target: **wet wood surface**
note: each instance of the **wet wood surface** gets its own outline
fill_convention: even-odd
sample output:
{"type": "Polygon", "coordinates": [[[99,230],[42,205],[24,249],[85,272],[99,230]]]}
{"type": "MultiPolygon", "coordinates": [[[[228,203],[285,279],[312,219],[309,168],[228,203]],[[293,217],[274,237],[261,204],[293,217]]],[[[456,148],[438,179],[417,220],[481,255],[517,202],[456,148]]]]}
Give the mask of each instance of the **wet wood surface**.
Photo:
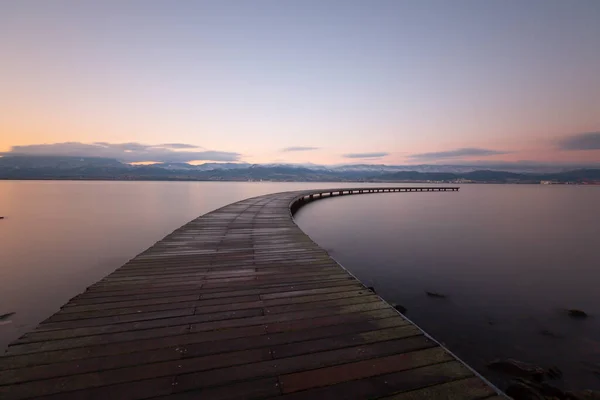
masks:
{"type": "MultiPolygon", "coordinates": [[[[213,211],[186,224],[74,298],[32,331],[11,344],[0,362],[0,399],[255,399],[272,398],[299,399],[485,399],[499,394],[458,360],[353,277],[295,225],[290,211],[316,198],[374,192],[398,192],[400,188],[362,188],[280,193],[247,199],[213,211]]],[[[428,191],[432,188],[412,188],[401,191],[428,191]]],[[[441,191],[454,191],[458,188],[435,188],[441,191]]]]}

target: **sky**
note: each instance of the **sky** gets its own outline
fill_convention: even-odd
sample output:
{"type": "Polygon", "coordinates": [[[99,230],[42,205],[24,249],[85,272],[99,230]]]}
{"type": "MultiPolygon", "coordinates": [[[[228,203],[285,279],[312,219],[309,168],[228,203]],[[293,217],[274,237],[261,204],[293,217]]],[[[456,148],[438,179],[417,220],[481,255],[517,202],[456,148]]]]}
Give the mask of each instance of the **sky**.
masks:
{"type": "Polygon", "coordinates": [[[36,154],[114,157],[129,162],[208,161],[312,163],[420,164],[484,162],[600,163],[600,0],[452,0],[362,0],[306,0],[126,1],[0,0],[0,154],[36,154]]]}

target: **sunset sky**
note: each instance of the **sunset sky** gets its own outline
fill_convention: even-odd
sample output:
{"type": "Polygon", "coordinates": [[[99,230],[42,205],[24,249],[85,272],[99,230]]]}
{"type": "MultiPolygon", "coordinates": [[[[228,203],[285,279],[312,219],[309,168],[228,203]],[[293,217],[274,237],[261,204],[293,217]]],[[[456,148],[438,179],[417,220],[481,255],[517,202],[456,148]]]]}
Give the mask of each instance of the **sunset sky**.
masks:
{"type": "Polygon", "coordinates": [[[323,164],[358,163],[406,164],[517,161],[564,163],[600,163],[600,0],[404,1],[257,0],[173,1],[119,1],[0,0],[0,154],[48,154],[114,157],[126,161],[220,161],[312,163],[323,164]]]}

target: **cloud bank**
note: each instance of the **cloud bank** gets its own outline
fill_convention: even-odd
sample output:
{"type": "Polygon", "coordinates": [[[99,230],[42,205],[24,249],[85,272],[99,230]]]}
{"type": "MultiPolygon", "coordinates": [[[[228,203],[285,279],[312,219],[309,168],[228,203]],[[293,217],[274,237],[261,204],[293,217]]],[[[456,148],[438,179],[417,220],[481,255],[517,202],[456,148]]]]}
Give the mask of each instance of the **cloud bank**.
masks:
{"type": "Polygon", "coordinates": [[[293,146],[291,147],[287,147],[281,150],[283,152],[293,152],[306,151],[310,151],[319,149],[319,147],[301,146],[293,146]]]}
{"type": "Polygon", "coordinates": [[[567,137],[559,141],[558,146],[561,150],[575,150],[579,151],[584,150],[600,150],[600,131],[598,132],[591,132],[576,134],[567,137]]]}
{"type": "Polygon", "coordinates": [[[346,158],[357,159],[376,158],[380,158],[389,155],[389,153],[385,152],[372,152],[370,153],[354,153],[344,154],[343,157],[346,158]]]}
{"type": "Polygon", "coordinates": [[[173,143],[154,145],[148,145],[134,142],[124,143],[114,143],[98,142],[90,144],[77,142],[65,142],[63,143],[26,145],[22,146],[13,146],[9,152],[1,153],[2,156],[14,155],[61,156],[113,158],[123,162],[188,162],[197,160],[210,161],[238,161],[241,154],[234,152],[229,152],[205,150],[200,151],[201,147],[189,144],[173,143]],[[191,151],[187,149],[197,149],[191,151]],[[183,149],[187,151],[178,151],[183,149]]]}
{"type": "Polygon", "coordinates": [[[478,148],[462,148],[446,151],[422,153],[409,155],[408,158],[414,161],[429,161],[451,159],[463,157],[484,156],[490,156],[508,154],[512,152],[478,148]]]}

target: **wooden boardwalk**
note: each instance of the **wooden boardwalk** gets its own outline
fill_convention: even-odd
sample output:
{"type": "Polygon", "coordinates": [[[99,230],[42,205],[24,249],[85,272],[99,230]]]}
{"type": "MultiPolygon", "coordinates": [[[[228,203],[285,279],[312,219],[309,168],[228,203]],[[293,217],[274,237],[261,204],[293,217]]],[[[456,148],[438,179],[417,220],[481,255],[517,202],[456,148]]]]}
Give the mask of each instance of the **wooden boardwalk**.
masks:
{"type": "Polygon", "coordinates": [[[313,198],[377,191],[428,191],[432,188],[364,188],[280,193],[247,199],[213,211],[183,226],[64,305],[61,310],[40,324],[36,329],[12,343],[0,361],[0,399],[258,399],[267,398],[290,399],[466,399],[502,398],[495,390],[337,264],[294,223],[290,210],[313,198]]]}

